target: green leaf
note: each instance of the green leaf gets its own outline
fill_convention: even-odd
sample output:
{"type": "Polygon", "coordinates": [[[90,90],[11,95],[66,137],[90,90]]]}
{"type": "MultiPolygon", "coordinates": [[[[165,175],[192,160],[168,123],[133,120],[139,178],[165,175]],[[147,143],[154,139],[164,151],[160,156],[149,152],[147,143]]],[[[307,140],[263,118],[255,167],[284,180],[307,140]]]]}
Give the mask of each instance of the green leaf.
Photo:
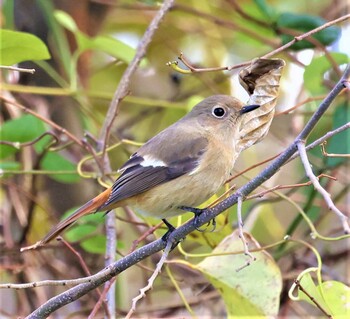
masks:
{"type": "MultiPolygon", "coordinates": [[[[330,139],[327,147],[326,148],[327,153],[340,154],[350,154],[350,130],[348,129],[337,134],[330,139]]],[[[337,107],[333,115],[333,125],[332,129],[335,129],[349,122],[350,122],[350,107],[349,103],[345,103],[337,107]]],[[[340,157],[327,157],[327,166],[336,166],[346,161],[348,158],[340,157]]]]}
{"type": "MultiPolygon", "coordinates": [[[[288,13],[282,13],[277,20],[277,28],[286,28],[297,31],[300,33],[304,33],[316,28],[326,23],[327,21],[317,16],[306,15],[286,12],[288,13]]],[[[331,26],[318,32],[312,36],[325,46],[329,45],[339,38],[341,33],[341,29],[336,26],[331,26]]],[[[294,44],[289,48],[296,51],[309,48],[314,48],[313,44],[306,40],[302,40],[294,44]]],[[[287,34],[279,34],[283,44],[285,44],[293,40],[294,36],[287,34]]]]}
{"type": "MultiPolygon", "coordinates": [[[[106,53],[127,63],[130,63],[133,58],[135,54],[135,49],[116,39],[109,37],[99,36],[92,39],[90,47],[91,49],[100,50],[106,53]]],[[[145,60],[142,60],[141,66],[145,66],[145,60]]]]}
{"type": "Polygon", "coordinates": [[[285,228],[278,219],[274,210],[274,205],[269,203],[265,203],[267,204],[262,204],[257,207],[254,211],[255,218],[253,227],[251,231],[254,235],[254,238],[259,242],[271,242],[276,241],[284,237],[285,233],[285,228]],[[268,219],[269,223],[265,223],[268,219]]]}
{"type": "MultiPolygon", "coordinates": [[[[45,128],[43,122],[31,115],[24,115],[20,117],[6,122],[0,127],[0,136],[1,140],[6,141],[23,143],[24,142],[28,142],[33,140],[45,132],[45,128]]],[[[3,159],[9,156],[14,154],[19,151],[19,149],[11,146],[5,145],[0,144],[0,159],[3,159]]]]}
{"type": "MultiPolygon", "coordinates": [[[[325,56],[320,56],[322,57],[317,57],[313,59],[309,65],[305,68],[304,77],[304,86],[311,94],[315,95],[319,95],[325,93],[329,89],[324,87],[323,83],[324,75],[326,72],[332,68],[332,66],[329,61],[329,59],[325,56]]],[[[343,64],[348,63],[349,57],[345,54],[332,52],[331,55],[335,62],[339,65],[343,64]]]]}
{"type": "MultiPolygon", "coordinates": [[[[350,310],[349,306],[350,298],[350,287],[345,285],[341,282],[335,281],[327,281],[322,283],[321,287],[322,287],[325,300],[334,318],[350,318],[350,310]]],[[[318,287],[319,291],[321,288],[318,287]]]]}
{"type": "Polygon", "coordinates": [[[3,1],[2,4],[3,22],[2,20],[3,25],[2,26],[7,29],[13,29],[15,28],[14,17],[14,6],[15,8],[14,2],[13,0],[9,1],[3,1]]]}
{"type": "Polygon", "coordinates": [[[55,9],[55,5],[53,1],[41,0],[37,0],[36,2],[44,17],[45,17],[45,21],[50,32],[50,41],[52,44],[51,48],[54,50],[54,54],[56,58],[56,62],[60,64],[55,66],[55,68],[63,72],[61,75],[66,79],[70,79],[69,78],[70,73],[73,68],[74,60],[73,62],[72,56],[69,45],[67,35],[63,27],[59,24],[57,20],[54,16],[55,9]]]}
{"type": "MultiPolygon", "coordinates": [[[[16,162],[0,162],[0,170],[19,170],[21,166],[20,167],[20,163],[16,162]]],[[[1,176],[2,172],[0,175],[1,176]]]]}
{"type": "Polygon", "coordinates": [[[8,66],[25,61],[32,60],[43,60],[50,59],[50,54],[44,42],[37,37],[33,35],[28,33],[8,30],[0,29],[0,65],[8,66]]]}
{"type": "Polygon", "coordinates": [[[104,52],[129,64],[133,58],[135,54],[135,49],[116,39],[110,37],[102,36],[98,36],[94,38],[90,38],[85,34],[79,30],[74,20],[65,12],[59,10],[55,11],[55,16],[59,23],[66,28],[71,31],[75,35],[80,53],[87,50],[99,50],[104,52]]]}
{"type": "Polygon", "coordinates": [[[48,175],[53,179],[59,182],[66,183],[74,183],[80,180],[79,175],[75,172],[76,168],[76,165],[66,159],[58,153],[50,152],[45,155],[41,163],[41,166],[43,170],[57,171],[57,174],[48,175]],[[66,171],[66,170],[70,171],[71,170],[73,174],[60,174],[59,171],[66,171]]]}
{"type": "Polygon", "coordinates": [[[105,253],[106,241],[106,237],[103,235],[98,235],[93,237],[92,237],[81,242],[80,244],[84,250],[90,253],[103,254],[105,253]]]}
{"type": "Polygon", "coordinates": [[[204,99],[204,97],[199,95],[193,95],[187,99],[186,108],[186,109],[189,113],[193,108],[196,105],[204,99]]]}
{"type": "Polygon", "coordinates": [[[55,10],[54,15],[54,16],[61,25],[70,31],[74,33],[79,31],[76,24],[74,20],[70,15],[63,11],[59,10],[55,10]]]}
{"type": "Polygon", "coordinates": [[[268,5],[265,0],[254,0],[254,1],[256,5],[260,10],[266,18],[268,18],[270,22],[274,22],[277,17],[277,13],[274,9],[273,7],[268,5]]]}
{"type": "MultiPolygon", "coordinates": [[[[279,268],[270,255],[265,251],[261,251],[252,254],[258,259],[249,266],[238,272],[237,269],[245,264],[248,258],[243,254],[218,256],[206,258],[195,267],[203,273],[210,282],[211,282],[221,295],[225,303],[227,312],[227,317],[234,316],[276,316],[279,308],[279,298],[282,287],[282,277],[279,268]]],[[[231,235],[227,237],[214,249],[213,253],[219,253],[236,252],[242,250],[242,243],[238,236],[238,230],[231,235]]],[[[249,234],[245,234],[246,238],[249,243],[250,249],[259,248],[258,244],[249,234]]]]}
{"type": "Polygon", "coordinates": [[[65,237],[71,242],[76,242],[80,240],[93,233],[97,228],[97,226],[96,225],[84,224],[82,225],[78,225],[75,227],[70,229],[66,232],[65,237]]]}
{"type": "MultiPolygon", "coordinates": [[[[83,225],[88,223],[89,224],[94,225],[98,225],[104,222],[104,218],[103,218],[105,213],[103,212],[96,212],[98,213],[93,213],[82,217],[78,219],[78,221],[74,224],[73,228],[74,227],[78,225],[83,225]]],[[[63,220],[65,219],[74,213],[79,207],[73,207],[67,211],[61,216],[61,220],[63,220]]]]}

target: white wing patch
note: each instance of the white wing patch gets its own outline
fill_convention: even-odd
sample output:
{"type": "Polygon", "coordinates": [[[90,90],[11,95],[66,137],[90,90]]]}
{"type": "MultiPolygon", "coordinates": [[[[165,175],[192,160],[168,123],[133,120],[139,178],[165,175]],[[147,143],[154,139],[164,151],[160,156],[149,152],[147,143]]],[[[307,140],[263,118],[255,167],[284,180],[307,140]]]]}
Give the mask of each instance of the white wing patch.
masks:
{"type": "Polygon", "coordinates": [[[157,159],[147,155],[145,155],[141,157],[143,157],[143,161],[139,164],[142,166],[145,167],[165,167],[167,166],[166,163],[161,160],[157,159]]]}

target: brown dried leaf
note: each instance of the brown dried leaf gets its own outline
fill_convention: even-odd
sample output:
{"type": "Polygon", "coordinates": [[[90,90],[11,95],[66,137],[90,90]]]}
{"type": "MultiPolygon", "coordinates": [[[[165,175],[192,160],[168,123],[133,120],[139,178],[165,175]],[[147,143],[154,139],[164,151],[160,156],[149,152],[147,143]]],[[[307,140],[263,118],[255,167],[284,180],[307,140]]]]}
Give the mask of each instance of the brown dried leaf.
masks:
{"type": "Polygon", "coordinates": [[[237,151],[240,152],[263,139],[268,132],[272,120],[274,115],[280,80],[282,70],[285,65],[285,61],[281,59],[255,59],[250,66],[242,70],[239,75],[239,79],[241,84],[247,91],[251,95],[246,105],[260,104],[260,108],[253,112],[248,113],[244,115],[244,119],[242,120],[239,134],[240,138],[237,144],[237,151]]]}

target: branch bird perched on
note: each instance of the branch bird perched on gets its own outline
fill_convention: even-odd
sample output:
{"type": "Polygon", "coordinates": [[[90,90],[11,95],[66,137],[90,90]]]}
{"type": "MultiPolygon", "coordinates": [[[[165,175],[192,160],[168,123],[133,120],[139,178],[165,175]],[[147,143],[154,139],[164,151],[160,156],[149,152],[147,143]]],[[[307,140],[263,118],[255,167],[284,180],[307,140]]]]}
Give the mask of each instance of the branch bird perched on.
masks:
{"type": "MultiPolygon", "coordinates": [[[[205,99],[194,107],[191,112],[144,144],[120,169],[121,174],[112,186],[94,198],[89,201],[70,216],[52,228],[42,240],[31,246],[22,248],[22,250],[32,249],[45,245],[82,216],[100,211],[109,211],[117,207],[127,206],[146,216],[158,217],[164,221],[170,231],[174,228],[167,222],[166,218],[182,214],[187,210],[194,212],[196,216],[200,210],[194,208],[215,194],[229,177],[237,158],[241,151],[259,141],[267,132],[273,116],[275,95],[273,99],[264,91],[270,87],[275,90],[276,86],[274,83],[267,85],[262,82],[260,93],[250,101],[255,102],[248,105],[233,97],[224,95],[215,95],[205,99]],[[260,109],[260,97],[268,98],[268,108],[253,116],[260,109]]],[[[245,76],[252,94],[255,86],[259,88],[259,81],[248,72],[245,76]]],[[[275,76],[279,80],[280,72],[275,76]]]]}

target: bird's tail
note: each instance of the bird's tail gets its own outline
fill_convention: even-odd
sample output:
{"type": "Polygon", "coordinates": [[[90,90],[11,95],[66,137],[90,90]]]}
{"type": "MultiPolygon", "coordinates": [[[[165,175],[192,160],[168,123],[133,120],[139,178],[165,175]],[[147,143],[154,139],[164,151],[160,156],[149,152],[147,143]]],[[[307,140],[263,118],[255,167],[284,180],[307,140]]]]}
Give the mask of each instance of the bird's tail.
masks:
{"type": "Polygon", "coordinates": [[[21,252],[26,250],[35,249],[48,243],[57,236],[64,230],[73,224],[77,220],[81,217],[95,212],[97,210],[107,201],[110,195],[112,188],[108,188],[108,189],[89,201],[77,210],[71,215],[62,221],[52,228],[49,232],[44,238],[33,245],[21,248],[21,252]]]}

